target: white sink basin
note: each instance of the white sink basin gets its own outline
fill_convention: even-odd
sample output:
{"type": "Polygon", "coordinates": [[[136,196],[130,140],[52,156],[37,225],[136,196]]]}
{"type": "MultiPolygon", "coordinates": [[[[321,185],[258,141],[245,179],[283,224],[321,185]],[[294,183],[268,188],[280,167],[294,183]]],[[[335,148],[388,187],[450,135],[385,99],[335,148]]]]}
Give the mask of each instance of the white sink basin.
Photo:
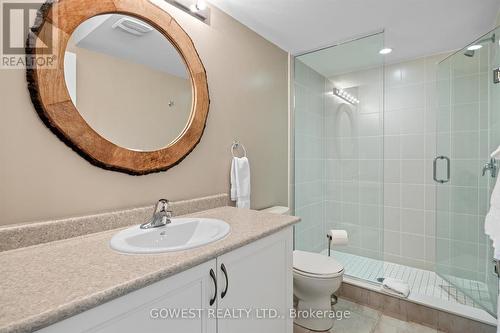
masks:
{"type": "Polygon", "coordinates": [[[202,246],[214,242],[223,238],[230,232],[230,225],[221,220],[205,218],[172,218],[171,223],[165,226],[151,229],[142,229],[137,225],[119,232],[113,236],[110,242],[111,248],[117,251],[126,253],[143,254],[168,252],[184,250],[202,246]]]}

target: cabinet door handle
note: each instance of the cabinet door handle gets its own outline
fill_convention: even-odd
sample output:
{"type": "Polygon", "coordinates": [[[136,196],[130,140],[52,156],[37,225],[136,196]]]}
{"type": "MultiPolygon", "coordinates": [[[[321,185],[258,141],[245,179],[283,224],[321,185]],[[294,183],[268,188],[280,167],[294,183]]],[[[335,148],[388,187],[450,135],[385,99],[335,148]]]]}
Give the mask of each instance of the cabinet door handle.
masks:
{"type": "Polygon", "coordinates": [[[212,299],[211,299],[209,303],[211,307],[214,304],[217,297],[217,284],[216,277],[215,273],[213,269],[210,269],[210,275],[213,281],[215,289],[214,295],[212,299]]]}
{"type": "Polygon", "coordinates": [[[225,289],[222,291],[221,295],[221,299],[224,298],[227,293],[228,289],[228,276],[226,268],[224,264],[221,264],[221,269],[224,274],[225,278],[225,289]]]}

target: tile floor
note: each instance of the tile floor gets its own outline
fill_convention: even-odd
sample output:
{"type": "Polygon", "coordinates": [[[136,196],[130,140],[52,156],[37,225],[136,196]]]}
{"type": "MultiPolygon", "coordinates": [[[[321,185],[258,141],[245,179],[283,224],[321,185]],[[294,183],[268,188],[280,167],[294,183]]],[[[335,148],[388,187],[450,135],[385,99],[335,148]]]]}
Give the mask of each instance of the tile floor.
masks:
{"type": "MultiPolygon", "coordinates": [[[[434,329],[414,323],[400,320],[384,315],[379,311],[339,298],[338,303],[334,306],[335,311],[350,311],[350,317],[335,321],[333,328],[328,333],[436,333],[441,332],[434,329]]],[[[317,333],[298,326],[294,326],[294,333],[317,333]]]]}
{"type": "MultiPolygon", "coordinates": [[[[400,279],[406,281],[410,284],[411,292],[465,305],[475,307],[479,307],[472,299],[440,277],[434,272],[379,260],[338,251],[332,251],[332,255],[343,264],[346,270],[346,275],[377,283],[377,278],[382,277],[391,277],[400,279]]],[[[457,280],[453,281],[469,294],[480,300],[481,304],[492,307],[490,298],[486,284],[481,282],[455,278],[457,280]]],[[[321,252],[326,254],[328,250],[321,252]]]]}

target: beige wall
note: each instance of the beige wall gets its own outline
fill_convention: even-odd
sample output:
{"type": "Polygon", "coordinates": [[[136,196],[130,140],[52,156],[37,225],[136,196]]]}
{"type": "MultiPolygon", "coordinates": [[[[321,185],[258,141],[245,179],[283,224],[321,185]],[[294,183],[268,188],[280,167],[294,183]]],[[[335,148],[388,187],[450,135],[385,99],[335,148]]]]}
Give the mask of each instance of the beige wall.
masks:
{"type": "Polygon", "coordinates": [[[34,111],[27,91],[24,70],[0,70],[0,110],[2,117],[0,124],[0,225],[80,215],[150,204],[161,197],[176,200],[229,191],[230,146],[233,139],[237,138],[246,146],[250,160],[252,175],[252,208],[259,208],[276,204],[287,204],[287,54],[217,9],[212,10],[211,25],[207,26],[183,12],[165,4],[171,13],[191,36],[206,67],[209,83],[211,105],[205,133],[199,145],[182,163],[166,172],[139,177],[108,171],[92,166],[55,137],[43,124],[34,111]]]}
{"type": "Polygon", "coordinates": [[[183,131],[189,119],[192,102],[192,90],[190,81],[186,78],[177,77],[146,66],[85,49],[76,47],[72,51],[76,53],[77,64],[76,79],[77,107],[81,115],[98,133],[119,146],[140,150],[152,151],[166,147],[183,131]],[[173,101],[174,105],[169,108],[168,101],[173,101]]]}

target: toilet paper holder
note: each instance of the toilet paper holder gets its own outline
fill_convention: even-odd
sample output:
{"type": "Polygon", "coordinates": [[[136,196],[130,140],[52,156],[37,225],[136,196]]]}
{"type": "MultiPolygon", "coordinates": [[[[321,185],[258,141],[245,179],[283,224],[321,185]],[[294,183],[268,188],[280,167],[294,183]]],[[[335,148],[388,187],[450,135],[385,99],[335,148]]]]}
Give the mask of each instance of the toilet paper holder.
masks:
{"type": "Polygon", "coordinates": [[[348,243],[348,235],[346,230],[338,230],[332,229],[327,232],[328,244],[328,256],[331,256],[331,248],[332,244],[341,245],[347,245],[348,243]]]}
{"type": "Polygon", "coordinates": [[[328,255],[330,258],[331,254],[331,250],[332,236],[329,234],[327,234],[328,242],[328,255]]]}

